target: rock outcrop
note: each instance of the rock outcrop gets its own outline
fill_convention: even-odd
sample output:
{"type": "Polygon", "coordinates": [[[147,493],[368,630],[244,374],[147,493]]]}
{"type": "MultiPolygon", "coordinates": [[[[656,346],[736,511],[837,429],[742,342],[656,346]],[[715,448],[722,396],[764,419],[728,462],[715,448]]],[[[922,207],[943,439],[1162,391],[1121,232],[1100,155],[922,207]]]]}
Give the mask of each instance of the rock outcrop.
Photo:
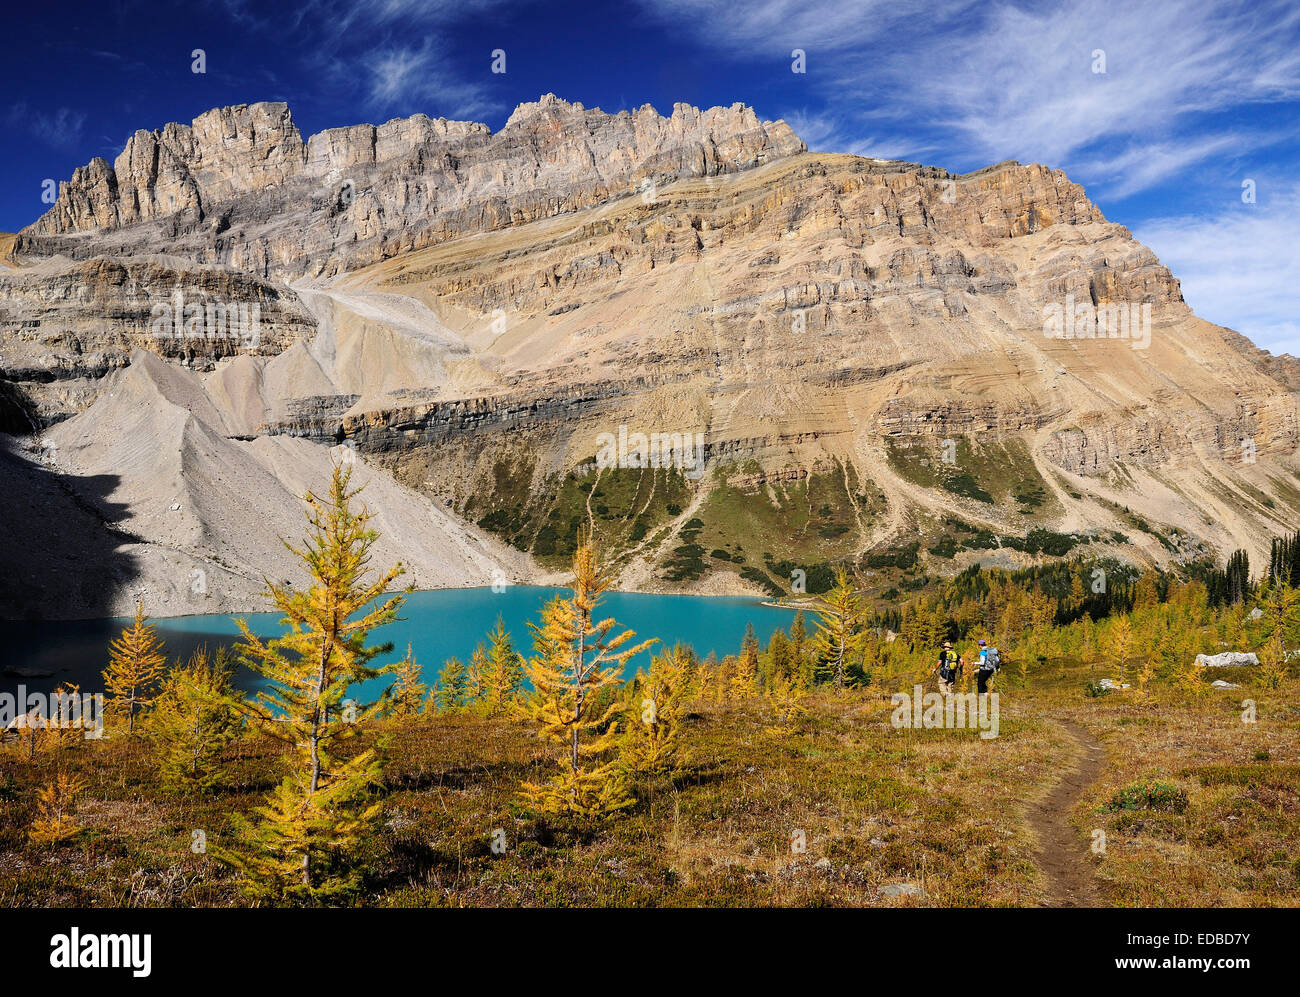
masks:
{"type": "Polygon", "coordinates": [[[220,359],[242,355],[278,355],[295,343],[314,338],[316,320],[289,288],[229,268],[184,266],[174,260],[94,257],[83,262],[53,260],[0,275],[0,362],[5,380],[24,384],[27,403],[38,421],[52,422],[81,410],[93,400],[104,375],[127,364],[131,351],[139,347],[199,370],[211,370],[220,359]]]}
{"type": "Polygon", "coordinates": [[[416,117],[328,130],[304,141],[284,103],[262,103],[211,110],[187,125],[172,123],[157,131],[137,131],[112,166],[100,158],[74,172],[51,209],[20,235],[15,251],[21,256],[66,255],[79,258],[111,246],[117,255],[148,254],[160,248],[198,263],[219,263],[284,281],[306,275],[326,276],[438,242],[580,210],[684,177],[726,174],[801,152],[804,145],[783,122],[762,122],[743,105],[704,111],[679,103],[667,118],[650,107],[612,115],[548,96],[519,106],[496,135],[483,124],[416,117]]]}
{"type": "Polygon", "coordinates": [[[1257,655],[1251,652],[1233,652],[1229,651],[1211,655],[1201,654],[1196,655],[1195,664],[1199,667],[1238,667],[1257,666],[1259,662],[1257,655]]]}

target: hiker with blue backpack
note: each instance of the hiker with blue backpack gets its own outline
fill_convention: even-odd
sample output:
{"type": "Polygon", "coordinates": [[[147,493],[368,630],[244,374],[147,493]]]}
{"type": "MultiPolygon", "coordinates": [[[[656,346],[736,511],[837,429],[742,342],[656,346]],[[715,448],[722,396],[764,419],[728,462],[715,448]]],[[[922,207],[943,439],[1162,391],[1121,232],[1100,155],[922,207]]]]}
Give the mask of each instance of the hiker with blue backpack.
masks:
{"type": "Polygon", "coordinates": [[[989,646],[984,639],[979,639],[978,644],[979,649],[976,659],[977,669],[976,673],[978,693],[982,695],[989,691],[988,686],[990,681],[1000,668],[1000,655],[997,648],[989,646]]]}

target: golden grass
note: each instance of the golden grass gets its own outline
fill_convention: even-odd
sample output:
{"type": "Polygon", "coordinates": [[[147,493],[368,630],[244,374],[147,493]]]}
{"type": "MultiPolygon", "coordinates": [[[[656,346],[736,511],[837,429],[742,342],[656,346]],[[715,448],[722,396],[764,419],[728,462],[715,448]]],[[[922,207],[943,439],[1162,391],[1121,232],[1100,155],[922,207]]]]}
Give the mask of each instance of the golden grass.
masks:
{"type": "MultiPolygon", "coordinates": [[[[964,906],[1041,904],[1052,890],[1035,861],[1036,840],[1025,813],[1029,802],[1045,796],[1072,761],[1074,748],[1060,721],[1081,724],[1106,747],[1101,773],[1071,816],[1082,855],[1095,828],[1105,830],[1108,848],[1095,861],[1098,898],[1107,904],[1167,906],[1293,905],[1297,902],[1300,710],[1292,705],[1296,690],[1209,692],[1195,705],[1159,689],[1148,703],[1122,693],[1091,700],[1083,695],[1086,668],[1053,663],[1019,689],[1004,675],[1000,737],[982,741],[974,731],[900,731],[889,725],[892,685],[811,697],[807,717],[789,734],[775,729],[773,709],[762,700],[727,705],[697,704],[684,728],[687,750],[680,772],[641,787],[639,805],[625,817],[598,827],[571,826],[532,814],[518,800],[518,784],[548,772],[541,744],[526,727],[508,719],[463,715],[385,724],[384,824],[356,857],[366,871],[366,890],[357,902],[370,905],[723,905],[964,906]],[[1155,778],[1187,792],[1186,812],[1109,809],[1115,792],[1140,778],[1155,778]],[[1247,696],[1257,703],[1259,723],[1243,724],[1240,703],[1247,696]],[[889,896],[881,887],[908,883],[924,892],[889,896]],[[489,847],[498,827],[510,846],[503,856],[489,847]],[[794,832],[802,832],[806,850],[792,851],[794,832]]],[[[152,770],[146,741],[119,737],[78,745],[61,759],[43,753],[30,764],[11,745],[0,751],[0,903],[7,905],[234,905],[243,901],[230,873],[190,847],[197,829],[214,845],[230,832],[230,816],[255,806],[282,771],[277,747],[256,737],[243,740],[230,752],[230,787],[214,796],[187,799],[165,793],[152,770]],[[85,829],[72,844],[51,851],[26,840],[37,790],[61,763],[78,772],[90,783],[77,814],[85,829]]]]}

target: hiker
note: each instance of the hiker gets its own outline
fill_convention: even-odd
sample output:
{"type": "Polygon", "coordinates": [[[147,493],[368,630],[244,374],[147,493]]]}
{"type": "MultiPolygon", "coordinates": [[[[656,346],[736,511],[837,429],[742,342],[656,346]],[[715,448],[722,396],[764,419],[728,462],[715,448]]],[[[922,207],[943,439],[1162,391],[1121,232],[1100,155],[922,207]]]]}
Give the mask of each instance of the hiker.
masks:
{"type": "Polygon", "coordinates": [[[945,641],[940,652],[936,668],[939,678],[939,690],[941,694],[950,695],[955,691],[955,684],[961,674],[963,663],[961,656],[955,653],[950,642],[945,641]]]}
{"type": "Polygon", "coordinates": [[[984,639],[979,639],[978,644],[979,648],[976,661],[977,667],[977,683],[978,693],[982,695],[989,691],[988,686],[993,677],[1000,668],[1000,655],[997,649],[988,645],[984,639]]]}

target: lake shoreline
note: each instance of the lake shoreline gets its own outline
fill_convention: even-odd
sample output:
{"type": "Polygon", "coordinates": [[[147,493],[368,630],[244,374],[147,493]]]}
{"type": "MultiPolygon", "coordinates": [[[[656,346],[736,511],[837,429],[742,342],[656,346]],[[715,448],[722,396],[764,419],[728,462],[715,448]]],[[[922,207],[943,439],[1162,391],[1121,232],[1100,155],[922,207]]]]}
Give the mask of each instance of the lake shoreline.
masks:
{"type": "MultiPolygon", "coordinates": [[[[393,651],[378,658],[378,664],[399,660],[410,642],[429,682],[450,656],[467,660],[501,616],[518,650],[531,654],[532,634],[528,624],[540,622],[542,608],[548,600],[569,590],[554,586],[513,585],[496,592],[490,586],[410,592],[397,620],[372,633],[369,644],[393,643],[393,651]]],[[[684,594],[613,592],[605,593],[598,616],[614,618],[621,627],[658,641],[651,654],[679,642],[693,647],[700,655],[737,653],[747,626],[753,625],[760,640],[766,642],[777,627],[789,627],[795,611],[762,605],[762,600],[751,596],[711,596],[684,594]]],[[[14,635],[0,674],[0,688],[22,677],[32,687],[73,680],[88,689],[96,689],[108,655],[108,645],[130,621],[126,616],[76,621],[28,621],[10,625],[14,635]]],[[[232,644],[241,639],[236,621],[243,618],[253,632],[264,639],[285,633],[279,612],[194,614],[148,620],[164,643],[169,660],[186,657],[197,648],[232,644]]],[[[640,654],[630,665],[632,671],[649,663],[649,653],[640,654]]]]}
{"type": "MultiPolygon", "coordinates": [[[[720,591],[661,590],[652,587],[612,588],[607,590],[606,595],[641,595],[703,599],[751,599],[756,603],[770,608],[795,610],[802,607],[782,605],[775,602],[758,587],[742,586],[726,586],[720,591]]],[[[275,612],[273,605],[268,600],[262,607],[220,608],[197,612],[146,614],[146,620],[162,621],[183,620],[205,617],[259,615],[275,612]]],[[[90,623],[105,621],[129,620],[133,618],[133,610],[116,615],[56,616],[36,618],[7,615],[0,611],[0,622],[18,624],[90,623]]],[[[456,592],[471,592],[492,590],[490,583],[482,585],[416,589],[409,593],[399,589],[388,592],[388,596],[456,592]]],[[[549,576],[544,580],[509,583],[507,589],[566,589],[567,584],[549,576]]]]}
{"type": "MultiPolygon", "coordinates": [[[[771,600],[770,595],[731,572],[716,572],[690,587],[670,589],[654,585],[610,588],[607,593],[664,596],[683,596],[697,598],[750,598],[771,600]],[[730,575],[734,582],[723,576],[730,575]]],[[[213,608],[202,609],[197,606],[193,612],[149,612],[146,606],[146,618],[153,620],[173,620],[204,616],[235,616],[260,614],[274,611],[269,601],[259,606],[248,604],[236,599],[229,604],[223,603],[213,608]]],[[[19,624],[64,623],[84,623],[105,620],[129,619],[134,615],[135,602],[121,607],[121,612],[112,614],[78,615],[55,614],[36,618],[18,615],[0,608],[0,622],[19,624]]],[[[527,581],[511,580],[508,588],[566,588],[572,574],[565,572],[545,572],[527,581]]],[[[490,583],[481,585],[436,587],[415,589],[411,594],[441,592],[466,592],[492,588],[490,583]]],[[[400,588],[389,593],[393,595],[405,594],[400,588]]]]}

